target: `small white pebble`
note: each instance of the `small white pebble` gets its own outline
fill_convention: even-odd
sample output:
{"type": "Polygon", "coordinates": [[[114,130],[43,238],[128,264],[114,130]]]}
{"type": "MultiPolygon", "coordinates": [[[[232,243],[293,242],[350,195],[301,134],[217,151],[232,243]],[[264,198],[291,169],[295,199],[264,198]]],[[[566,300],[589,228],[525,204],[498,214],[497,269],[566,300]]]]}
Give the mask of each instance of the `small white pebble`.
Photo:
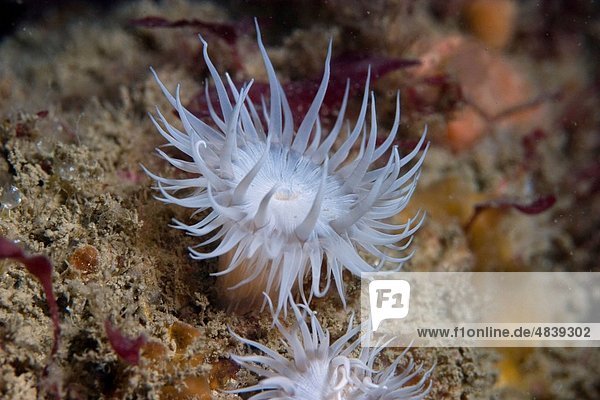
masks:
{"type": "Polygon", "coordinates": [[[13,185],[9,185],[4,187],[2,191],[2,195],[0,199],[1,208],[9,210],[13,209],[19,205],[22,201],[21,193],[17,187],[13,185]]]}
{"type": "Polygon", "coordinates": [[[57,172],[60,177],[64,180],[70,181],[74,179],[76,175],[76,170],[75,166],[69,163],[59,163],[57,167],[57,172]]]}

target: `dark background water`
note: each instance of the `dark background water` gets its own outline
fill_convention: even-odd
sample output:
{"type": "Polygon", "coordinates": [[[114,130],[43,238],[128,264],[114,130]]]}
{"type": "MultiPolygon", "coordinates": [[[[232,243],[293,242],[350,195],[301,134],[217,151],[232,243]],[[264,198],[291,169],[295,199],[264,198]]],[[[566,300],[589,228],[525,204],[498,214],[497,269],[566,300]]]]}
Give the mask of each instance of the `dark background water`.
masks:
{"type": "Polygon", "coordinates": [[[43,18],[47,14],[63,8],[81,8],[96,7],[100,11],[107,12],[111,7],[125,2],[122,0],[88,0],[84,1],[70,0],[0,0],[0,39],[10,34],[19,27],[20,23],[24,21],[34,21],[43,18]]]}

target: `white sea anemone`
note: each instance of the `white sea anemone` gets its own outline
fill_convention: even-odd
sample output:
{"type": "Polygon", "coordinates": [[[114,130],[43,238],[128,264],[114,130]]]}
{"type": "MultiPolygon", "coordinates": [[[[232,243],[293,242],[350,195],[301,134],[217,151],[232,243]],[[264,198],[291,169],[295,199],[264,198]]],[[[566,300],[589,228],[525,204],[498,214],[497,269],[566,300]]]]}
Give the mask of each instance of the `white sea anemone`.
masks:
{"type": "Polygon", "coordinates": [[[411,359],[400,373],[396,375],[401,361],[406,354],[406,350],[389,366],[380,370],[374,368],[375,361],[383,346],[375,348],[363,347],[357,357],[351,357],[360,343],[360,338],[350,341],[358,332],[361,326],[353,327],[351,319],[346,333],[331,345],[329,331],[324,331],[313,312],[307,311],[310,315],[310,328],[298,307],[292,304],[297,323],[292,331],[287,330],[275,317],[274,323],[285,338],[284,344],[288,358],[257,342],[245,339],[231,332],[239,341],[260,351],[265,355],[231,356],[234,361],[263,378],[257,385],[231,391],[237,393],[260,391],[248,400],[273,399],[300,400],[412,400],[423,399],[429,391],[431,385],[429,378],[433,368],[425,371],[411,359]]]}
{"type": "Polygon", "coordinates": [[[296,131],[290,107],[267,54],[257,25],[258,43],[269,79],[270,97],[260,116],[249,96],[252,81],[238,88],[226,73],[224,82],[209,58],[206,43],[202,38],[204,59],[216,88],[220,112],[213,109],[206,84],[206,94],[211,120],[205,123],[183,107],[178,85],[174,97],[153,72],[164,94],[179,115],[184,130],[176,129],[157,108],[157,118],[150,116],[156,127],[169,144],[187,156],[183,160],[158,149],[159,155],[177,168],[189,173],[192,177],[181,179],[166,178],[147,172],[156,182],[163,201],[194,209],[196,214],[205,210],[209,211],[202,219],[190,225],[175,220],[173,226],[195,236],[213,235],[190,250],[191,258],[202,260],[219,256],[221,285],[230,289],[221,292],[227,303],[242,312],[255,308],[265,291],[277,300],[277,312],[283,308],[295,287],[305,297],[302,287],[305,278],[311,278],[310,296],[324,296],[329,289],[332,275],[340,296],[344,300],[342,273],[345,268],[355,275],[377,269],[359,256],[359,250],[371,254],[382,262],[387,261],[400,265],[409,257],[393,257],[390,251],[404,250],[423,218],[418,215],[403,224],[390,224],[385,220],[404,210],[416,186],[425,151],[417,158],[426,135],[408,155],[400,157],[397,147],[393,147],[384,166],[374,168],[373,163],[385,155],[394,142],[400,121],[399,95],[397,99],[395,120],[390,133],[380,146],[376,145],[378,133],[374,95],[369,89],[368,75],[357,121],[352,128],[347,125],[347,136],[336,143],[344,124],[349,92],[347,85],[337,120],[329,132],[322,132],[319,116],[330,74],[331,42],[327,54],[323,78],[310,108],[296,131]],[[213,251],[203,252],[197,248],[221,240],[213,251]],[[350,155],[358,141],[358,151],[353,159],[350,155]]]}

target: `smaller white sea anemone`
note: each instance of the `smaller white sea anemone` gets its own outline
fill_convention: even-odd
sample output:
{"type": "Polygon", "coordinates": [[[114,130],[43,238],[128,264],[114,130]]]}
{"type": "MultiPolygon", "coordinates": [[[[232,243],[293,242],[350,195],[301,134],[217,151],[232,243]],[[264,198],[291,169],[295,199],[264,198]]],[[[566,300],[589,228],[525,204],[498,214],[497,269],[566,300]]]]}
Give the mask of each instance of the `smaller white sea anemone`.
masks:
{"type": "Polygon", "coordinates": [[[389,251],[404,250],[422,220],[418,215],[402,224],[391,224],[386,220],[404,209],[415,189],[426,150],[418,156],[425,139],[425,133],[414,149],[402,158],[393,144],[400,124],[399,96],[397,96],[395,119],[390,133],[379,146],[374,93],[370,92],[368,76],[357,120],[351,129],[348,123],[346,137],[335,147],[344,126],[349,90],[347,85],[337,120],[329,132],[322,132],[319,116],[330,74],[331,43],[328,49],[322,82],[308,111],[295,132],[291,109],[263,44],[257,24],[258,43],[269,79],[270,97],[261,117],[249,95],[252,82],[238,88],[227,74],[224,83],[208,56],[207,43],[203,40],[203,56],[217,91],[219,111],[214,109],[206,87],[206,94],[211,120],[204,122],[182,106],[179,85],[174,97],[153,72],[165,96],[178,113],[184,131],[170,124],[157,108],[157,118],[151,117],[158,131],[172,147],[184,154],[183,159],[170,155],[162,149],[156,149],[160,156],[177,168],[192,175],[183,179],[166,178],[147,172],[156,182],[163,201],[194,209],[194,214],[210,210],[200,221],[191,224],[175,221],[173,226],[195,236],[213,236],[189,250],[193,259],[201,260],[219,257],[219,279],[224,290],[219,293],[226,304],[240,312],[250,311],[260,306],[264,290],[275,300],[279,312],[296,287],[304,297],[303,282],[310,277],[310,296],[322,297],[327,293],[333,279],[341,298],[345,302],[342,274],[345,269],[356,275],[377,270],[358,254],[362,251],[383,262],[388,261],[400,266],[408,257],[392,256],[389,251]],[[205,252],[197,248],[218,241],[215,250],[205,252]],[[383,158],[391,147],[384,166],[375,167],[373,163],[383,158]],[[358,154],[351,156],[353,147],[358,147],[358,154]]]}
{"type": "Polygon", "coordinates": [[[401,361],[406,354],[407,349],[389,366],[380,370],[374,368],[375,361],[384,346],[374,348],[362,347],[357,358],[352,356],[359,345],[361,338],[351,341],[359,332],[360,325],[353,328],[351,319],[346,333],[331,345],[329,331],[323,330],[314,313],[302,306],[310,316],[310,328],[298,306],[292,303],[291,307],[294,311],[297,322],[293,330],[289,331],[274,317],[274,323],[285,339],[287,358],[257,342],[243,338],[231,332],[239,341],[260,351],[265,355],[231,356],[234,361],[263,378],[257,385],[230,391],[234,393],[259,392],[248,400],[275,399],[302,400],[422,400],[429,392],[431,385],[429,378],[434,367],[424,372],[422,365],[416,365],[411,358],[402,371],[396,376],[401,361]]]}

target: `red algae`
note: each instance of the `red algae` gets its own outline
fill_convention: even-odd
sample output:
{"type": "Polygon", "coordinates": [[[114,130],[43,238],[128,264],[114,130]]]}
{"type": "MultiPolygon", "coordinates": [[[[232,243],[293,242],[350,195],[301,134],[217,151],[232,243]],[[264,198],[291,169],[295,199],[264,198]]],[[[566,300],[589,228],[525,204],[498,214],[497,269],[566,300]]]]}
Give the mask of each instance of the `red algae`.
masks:
{"type": "Polygon", "coordinates": [[[107,319],[104,324],[106,334],[112,348],[121,359],[128,364],[132,365],[136,365],[139,363],[141,350],[143,346],[147,341],[147,338],[142,334],[134,338],[130,338],[126,336],[107,319]]]}
{"type": "Polygon", "coordinates": [[[59,348],[61,331],[58,307],[54,294],[53,289],[52,273],[53,269],[52,264],[48,257],[41,255],[28,256],[17,244],[3,237],[0,237],[0,259],[11,259],[20,262],[26,267],[27,271],[37,278],[43,289],[53,325],[54,342],[51,352],[51,356],[55,355],[59,348]]]}
{"type": "Polygon", "coordinates": [[[171,21],[163,17],[157,16],[149,16],[141,18],[129,20],[132,26],[148,28],[174,28],[191,27],[203,31],[208,32],[221,38],[231,45],[236,43],[241,33],[245,33],[250,25],[239,23],[220,23],[203,21],[198,19],[182,19],[171,21]]]}
{"type": "Polygon", "coordinates": [[[490,209],[507,209],[512,208],[525,214],[533,215],[541,213],[552,207],[556,201],[556,197],[553,195],[544,195],[536,198],[532,202],[527,202],[511,199],[496,199],[476,204],[474,212],[470,219],[465,226],[465,230],[469,230],[479,215],[484,211],[490,209]]]}
{"type": "MultiPolygon", "coordinates": [[[[11,259],[21,263],[25,266],[28,272],[35,276],[41,285],[45,295],[53,326],[53,345],[50,354],[50,359],[46,365],[43,372],[43,378],[49,378],[49,370],[59,349],[61,337],[61,328],[57,302],[53,290],[53,284],[52,275],[53,267],[49,258],[43,255],[26,255],[22,248],[15,243],[3,237],[0,237],[0,259],[11,259]]],[[[40,385],[47,385],[47,388],[41,387],[42,390],[46,389],[51,394],[60,400],[60,383],[51,379],[47,381],[44,380],[40,381],[40,385]]]]}

